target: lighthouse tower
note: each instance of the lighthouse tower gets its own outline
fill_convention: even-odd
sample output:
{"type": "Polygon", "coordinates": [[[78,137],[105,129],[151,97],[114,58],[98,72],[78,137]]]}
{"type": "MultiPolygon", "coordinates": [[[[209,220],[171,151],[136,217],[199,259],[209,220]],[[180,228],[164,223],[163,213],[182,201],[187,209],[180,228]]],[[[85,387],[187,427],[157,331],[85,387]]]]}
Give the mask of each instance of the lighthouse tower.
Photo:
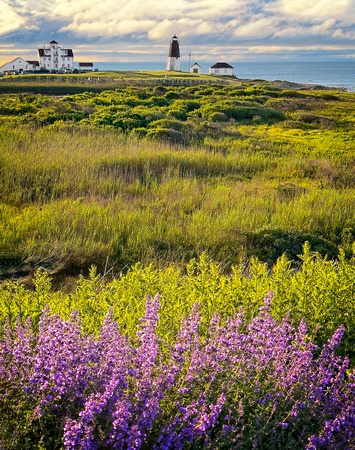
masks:
{"type": "Polygon", "coordinates": [[[180,56],[179,43],[178,39],[176,35],[175,34],[170,42],[169,54],[166,71],[181,71],[180,56]]]}

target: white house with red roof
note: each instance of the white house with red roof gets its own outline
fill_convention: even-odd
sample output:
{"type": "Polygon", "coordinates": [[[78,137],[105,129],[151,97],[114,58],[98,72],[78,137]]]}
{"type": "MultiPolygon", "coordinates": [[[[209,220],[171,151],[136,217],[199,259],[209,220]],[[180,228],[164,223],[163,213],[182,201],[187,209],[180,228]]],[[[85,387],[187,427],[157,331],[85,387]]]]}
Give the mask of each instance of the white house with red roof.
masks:
{"type": "Polygon", "coordinates": [[[209,67],[209,74],[212,75],[224,75],[233,76],[233,66],[232,66],[225,62],[219,62],[209,67]]]}
{"type": "Polygon", "coordinates": [[[50,44],[38,49],[39,57],[39,65],[41,70],[48,70],[51,72],[66,71],[70,71],[73,69],[74,61],[74,55],[72,49],[68,49],[61,47],[54,39],[49,43],[50,44]]]}
{"type": "Polygon", "coordinates": [[[21,73],[29,71],[30,72],[34,71],[39,70],[39,65],[38,61],[29,61],[25,60],[21,57],[18,57],[13,60],[1,66],[0,67],[0,71],[1,73],[10,72],[16,72],[21,73]]]}
{"type": "Polygon", "coordinates": [[[94,64],[91,62],[79,62],[79,72],[92,72],[94,64]]]}

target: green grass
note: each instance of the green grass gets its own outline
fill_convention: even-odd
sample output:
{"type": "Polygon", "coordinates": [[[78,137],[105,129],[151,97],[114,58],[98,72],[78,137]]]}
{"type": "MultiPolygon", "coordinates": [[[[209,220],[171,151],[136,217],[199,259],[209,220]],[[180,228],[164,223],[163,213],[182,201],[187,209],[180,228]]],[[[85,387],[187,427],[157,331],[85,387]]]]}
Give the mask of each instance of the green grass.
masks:
{"type": "MultiPolygon", "coordinates": [[[[121,272],[137,262],[163,267],[172,263],[184,265],[191,259],[204,253],[222,264],[227,273],[234,264],[257,257],[271,265],[284,253],[296,262],[306,240],[322,255],[335,259],[341,246],[349,258],[355,235],[355,193],[354,124],[355,94],[345,92],[280,90],[267,83],[243,83],[242,85],[148,86],[127,85],[97,93],[87,92],[59,98],[48,95],[22,94],[0,94],[0,258],[2,277],[32,273],[38,266],[44,266],[56,277],[87,273],[93,263],[101,272],[107,264],[121,272]]],[[[139,77],[142,73],[126,74],[139,77]]]]}
{"type": "Polygon", "coordinates": [[[240,84],[234,77],[218,76],[214,76],[203,74],[196,74],[180,72],[154,71],[130,71],[97,72],[70,74],[28,74],[14,76],[10,75],[0,78],[0,93],[26,93],[30,92],[35,94],[54,95],[70,95],[87,92],[93,92],[97,93],[107,90],[114,90],[120,87],[148,85],[160,85],[188,84],[192,83],[203,84],[203,83],[240,84]]]}

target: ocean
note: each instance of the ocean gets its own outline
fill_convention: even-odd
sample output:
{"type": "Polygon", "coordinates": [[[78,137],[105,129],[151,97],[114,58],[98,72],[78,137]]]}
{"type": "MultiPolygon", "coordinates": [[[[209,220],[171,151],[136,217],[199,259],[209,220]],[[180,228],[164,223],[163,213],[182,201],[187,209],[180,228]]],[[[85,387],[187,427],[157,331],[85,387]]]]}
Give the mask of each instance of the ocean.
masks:
{"type": "MultiPolygon", "coordinates": [[[[355,93],[355,61],[310,62],[227,62],[234,67],[234,73],[238,78],[247,79],[278,80],[294,82],[315,84],[339,88],[344,88],[355,93]]],[[[158,71],[165,70],[166,66],[166,62],[94,62],[94,67],[100,70],[154,70],[158,71]]],[[[203,73],[208,74],[209,68],[215,62],[203,62],[197,61],[201,67],[203,73]]],[[[184,62],[182,59],[182,70],[188,72],[188,61],[184,62]]]]}

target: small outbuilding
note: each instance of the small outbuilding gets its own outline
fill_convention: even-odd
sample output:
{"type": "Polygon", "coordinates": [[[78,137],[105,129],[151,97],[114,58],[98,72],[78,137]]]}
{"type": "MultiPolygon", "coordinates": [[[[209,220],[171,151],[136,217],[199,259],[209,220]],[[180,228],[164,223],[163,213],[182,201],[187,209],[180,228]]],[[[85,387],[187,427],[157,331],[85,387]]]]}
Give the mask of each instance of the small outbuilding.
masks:
{"type": "Polygon", "coordinates": [[[233,66],[232,66],[225,62],[219,62],[209,67],[209,74],[212,75],[222,75],[233,76],[233,66]]]}
{"type": "Polygon", "coordinates": [[[79,62],[79,71],[82,72],[92,72],[94,64],[91,62],[79,62]]]}
{"type": "Polygon", "coordinates": [[[201,73],[201,68],[197,62],[195,62],[195,63],[191,65],[190,69],[190,73],[201,73]]]}

